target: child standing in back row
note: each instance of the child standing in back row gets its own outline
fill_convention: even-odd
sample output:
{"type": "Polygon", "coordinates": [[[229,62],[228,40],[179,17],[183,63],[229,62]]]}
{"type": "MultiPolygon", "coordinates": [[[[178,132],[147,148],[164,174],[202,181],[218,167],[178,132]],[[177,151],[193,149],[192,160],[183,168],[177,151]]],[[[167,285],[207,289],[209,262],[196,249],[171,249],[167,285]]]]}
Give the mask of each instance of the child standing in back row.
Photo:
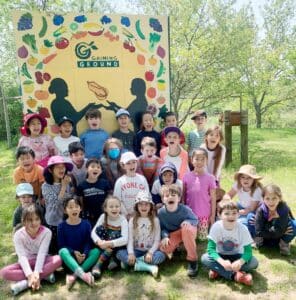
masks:
{"type": "Polygon", "coordinates": [[[193,151],[192,156],[192,164],[194,169],[190,172],[186,173],[183,178],[183,185],[184,203],[189,206],[198,218],[199,219],[198,232],[198,236],[200,240],[207,240],[208,230],[209,226],[215,222],[216,210],[216,202],[215,187],[216,189],[215,177],[204,170],[207,164],[207,152],[203,149],[200,148],[193,151]]]}
{"type": "Polygon", "coordinates": [[[155,139],[157,148],[156,155],[159,156],[160,148],[160,139],[161,141],[160,133],[154,130],[154,121],[152,113],[148,111],[147,111],[143,113],[142,118],[141,130],[136,133],[134,147],[134,152],[138,158],[141,154],[141,143],[143,138],[146,137],[150,137],[155,139]]]}
{"type": "Polygon", "coordinates": [[[103,146],[105,142],[109,137],[109,135],[104,129],[100,128],[101,124],[101,120],[102,116],[100,111],[96,109],[89,109],[86,113],[85,117],[87,121],[89,127],[86,131],[81,134],[80,139],[81,143],[85,150],[85,158],[95,158],[100,159],[102,155],[103,150],[103,146]]]}
{"type": "Polygon", "coordinates": [[[204,141],[205,134],[206,130],[205,128],[207,120],[207,115],[205,111],[203,110],[197,110],[191,118],[194,122],[196,126],[196,129],[195,129],[189,133],[187,140],[188,146],[188,152],[190,159],[194,150],[199,148],[204,141]]]}
{"type": "Polygon", "coordinates": [[[208,128],[205,134],[205,143],[201,145],[201,148],[203,148],[207,151],[208,155],[207,171],[215,176],[217,185],[218,187],[220,186],[219,182],[220,182],[221,173],[225,160],[226,150],[225,146],[221,143],[223,140],[223,134],[221,129],[219,126],[215,125],[215,126],[208,128]]]}
{"type": "Polygon", "coordinates": [[[164,130],[165,136],[166,142],[167,140],[168,147],[162,149],[160,153],[160,158],[165,162],[169,162],[173,163],[176,167],[179,179],[183,180],[182,179],[185,173],[189,171],[188,160],[188,155],[187,151],[183,149],[180,145],[180,136],[181,132],[179,128],[177,127],[166,127],[164,130]]]}
{"type": "Polygon", "coordinates": [[[26,146],[33,150],[35,154],[36,163],[45,168],[50,157],[57,154],[57,150],[53,141],[49,135],[43,133],[47,125],[46,119],[39,114],[35,113],[31,113],[24,116],[24,124],[21,130],[22,136],[19,141],[18,147],[22,146],[26,146]]]}

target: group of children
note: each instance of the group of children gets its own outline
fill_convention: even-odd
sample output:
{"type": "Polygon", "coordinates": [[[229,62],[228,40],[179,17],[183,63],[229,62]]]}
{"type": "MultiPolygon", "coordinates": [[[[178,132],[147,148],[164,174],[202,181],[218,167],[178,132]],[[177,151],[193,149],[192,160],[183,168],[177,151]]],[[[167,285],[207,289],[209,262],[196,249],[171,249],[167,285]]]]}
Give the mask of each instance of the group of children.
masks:
{"type": "Polygon", "coordinates": [[[105,268],[112,270],[120,265],[124,269],[131,267],[136,271],[146,271],[157,277],[158,267],[166,258],[172,259],[176,249],[183,243],[187,254],[188,268],[187,272],[190,277],[196,276],[198,271],[198,259],[195,239],[208,240],[208,252],[201,257],[202,264],[209,269],[209,279],[221,277],[248,285],[252,285],[252,275],[248,272],[258,267],[258,262],[252,254],[252,247],[259,247],[264,244],[279,245],[281,254],[290,255],[290,243],[296,234],[296,223],[288,206],[283,200],[280,188],[275,185],[261,186],[262,177],[257,174],[254,166],[244,164],[234,176],[235,182],[230,191],[224,195],[221,201],[217,203],[217,192],[220,188],[220,179],[226,150],[222,143],[223,135],[219,125],[206,129],[207,113],[201,109],[191,117],[197,128],[190,132],[187,139],[188,149],[185,151],[185,136],[178,127],[175,113],[166,114],[164,130],[159,134],[154,128],[153,115],[148,111],[142,115],[142,129],[135,134],[129,128],[130,116],[128,111],[120,108],[116,114],[119,129],[110,136],[100,127],[101,113],[94,108],[85,113],[89,127],[79,138],[72,136],[73,122],[67,115],[59,121],[60,135],[52,139],[44,133],[47,121],[37,113],[24,116],[24,125],[16,154],[18,165],[13,174],[13,181],[17,184],[16,195],[21,204],[15,211],[13,219],[15,248],[19,259],[18,263],[2,268],[0,275],[5,279],[17,282],[10,287],[14,295],[28,288],[39,290],[41,278],[54,283],[54,271],[63,265],[67,272],[66,283],[70,289],[78,278],[91,286],[105,268]],[[238,195],[238,204],[231,199],[238,195]]]}

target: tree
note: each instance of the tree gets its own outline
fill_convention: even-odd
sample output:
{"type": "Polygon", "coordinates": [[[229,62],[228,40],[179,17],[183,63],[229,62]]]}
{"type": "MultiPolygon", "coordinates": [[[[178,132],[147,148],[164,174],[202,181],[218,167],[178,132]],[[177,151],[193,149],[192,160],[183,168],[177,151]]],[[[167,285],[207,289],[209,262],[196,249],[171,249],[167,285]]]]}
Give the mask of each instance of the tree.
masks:
{"type": "Polygon", "coordinates": [[[188,115],[198,108],[212,106],[237,96],[239,88],[241,74],[238,70],[238,66],[245,57],[254,35],[254,28],[250,12],[246,9],[236,12],[233,7],[233,1],[212,1],[198,0],[168,1],[160,0],[156,2],[151,0],[136,1],[138,7],[146,14],[163,15],[169,15],[170,19],[171,80],[172,88],[171,98],[172,108],[178,115],[178,122],[181,127],[184,123],[188,115]]]}
{"type": "Polygon", "coordinates": [[[248,100],[252,103],[256,116],[256,127],[261,129],[263,116],[269,112],[275,106],[284,104],[292,99],[296,96],[295,73],[295,68],[293,72],[293,53],[295,53],[295,27],[291,27],[292,22],[295,17],[295,13],[296,5],[294,0],[271,0],[265,5],[263,13],[264,17],[264,24],[265,34],[264,38],[253,45],[251,54],[247,62],[242,69],[242,82],[243,90],[248,100]]]}

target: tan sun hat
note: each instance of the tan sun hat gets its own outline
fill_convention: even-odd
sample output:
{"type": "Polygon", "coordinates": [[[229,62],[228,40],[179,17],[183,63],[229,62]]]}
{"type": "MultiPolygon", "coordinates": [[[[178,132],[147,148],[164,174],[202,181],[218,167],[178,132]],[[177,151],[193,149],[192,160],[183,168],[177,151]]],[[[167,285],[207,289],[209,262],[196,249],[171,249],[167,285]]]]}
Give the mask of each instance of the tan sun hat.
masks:
{"type": "Polygon", "coordinates": [[[242,165],[239,170],[239,171],[235,173],[234,178],[236,180],[237,180],[239,175],[242,174],[244,174],[254,179],[260,179],[264,178],[256,173],[256,168],[252,165],[242,165]]]}

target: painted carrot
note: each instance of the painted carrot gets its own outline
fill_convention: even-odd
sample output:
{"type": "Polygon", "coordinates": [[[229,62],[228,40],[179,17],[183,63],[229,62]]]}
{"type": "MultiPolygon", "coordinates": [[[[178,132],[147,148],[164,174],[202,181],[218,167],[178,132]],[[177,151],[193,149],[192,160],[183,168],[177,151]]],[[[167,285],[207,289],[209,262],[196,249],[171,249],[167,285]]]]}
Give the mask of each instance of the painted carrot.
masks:
{"type": "Polygon", "coordinates": [[[42,62],[45,64],[49,63],[50,61],[54,59],[57,55],[57,53],[52,53],[54,54],[51,54],[48,56],[44,58],[42,62]]]}

